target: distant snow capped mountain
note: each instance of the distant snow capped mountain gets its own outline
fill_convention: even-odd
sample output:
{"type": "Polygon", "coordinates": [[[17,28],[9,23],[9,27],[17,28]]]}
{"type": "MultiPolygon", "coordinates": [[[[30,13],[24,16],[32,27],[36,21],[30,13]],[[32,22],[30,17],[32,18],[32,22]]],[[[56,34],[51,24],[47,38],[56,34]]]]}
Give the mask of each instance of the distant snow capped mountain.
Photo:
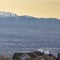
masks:
{"type": "Polygon", "coordinates": [[[0,17],[16,17],[17,15],[13,13],[8,12],[4,12],[0,11],[0,17]]]}
{"type": "Polygon", "coordinates": [[[2,18],[7,17],[7,18],[12,17],[18,17],[19,20],[21,20],[21,18],[25,20],[25,19],[28,20],[39,20],[43,22],[43,21],[47,22],[46,21],[52,22],[50,21],[55,21],[60,20],[60,19],[52,18],[39,18],[27,15],[20,16],[14,13],[8,12],[6,12],[0,11],[0,17],[4,17],[2,18]]]}
{"type": "MultiPolygon", "coordinates": [[[[16,52],[27,51],[27,50],[30,51],[29,47],[30,48],[33,49],[31,50],[37,49],[42,52],[44,51],[39,48],[56,48],[53,53],[55,53],[60,52],[60,50],[57,50],[57,48],[60,48],[60,19],[52,18],[38,18],[30,16],[25,15],[23,16],[19,16],[13,13],[7,12],[0,12],[0,53],[4,53],[9,54],[11,53],[12,54],[16,52]],[[29,49],[24,49],[27,48],[29,49]]],[[[46,51],[44,52],[48,54],[50,52],[48,51],[46,51]]],[[[49,50],[51,51],[53,50],[49,50]]]]}

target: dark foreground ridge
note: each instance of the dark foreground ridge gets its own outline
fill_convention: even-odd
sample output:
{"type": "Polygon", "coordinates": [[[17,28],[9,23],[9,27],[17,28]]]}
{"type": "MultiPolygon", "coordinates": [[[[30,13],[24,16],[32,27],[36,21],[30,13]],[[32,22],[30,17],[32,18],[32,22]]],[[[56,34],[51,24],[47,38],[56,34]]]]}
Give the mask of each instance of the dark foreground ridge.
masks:
{"type": "Polygon", "coordinates": [[[14,53],[14,55],[10,57],[11,56],[7,57],[6,55],[6,57],[2,55],[2,57],[0,54],[0,60],[60,60],[60,54],[59,52],[57,57],[56,57],[52,54],[45,54],[41,52],[37,51],[35,52],[23,53],[14,53]]]}

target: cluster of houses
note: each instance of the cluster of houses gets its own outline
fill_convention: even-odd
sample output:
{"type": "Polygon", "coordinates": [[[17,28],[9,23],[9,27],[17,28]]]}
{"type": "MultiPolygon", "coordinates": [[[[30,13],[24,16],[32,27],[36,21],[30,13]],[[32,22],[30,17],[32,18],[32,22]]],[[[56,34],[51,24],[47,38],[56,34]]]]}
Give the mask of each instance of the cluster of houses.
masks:
{"type": "Polygon", "coordinates": [[[23,53],[25,52],[21,53],[13,53],[15,54],[11,57],[8,57],[0,56],[0,60],[60,60],[60,54],[59,52],[57,57],[52,54],[46,54],[39,51],[35,51],[36,52],[23,53]]]}
{"type": "Polygon", "coordinates": [[[12,60],[60,60],[60,52],[56,58],[53,54],[45,54],[41,52],[37,51],[36,52],[24,53],[15,53],[12,58],[12,60]]]}

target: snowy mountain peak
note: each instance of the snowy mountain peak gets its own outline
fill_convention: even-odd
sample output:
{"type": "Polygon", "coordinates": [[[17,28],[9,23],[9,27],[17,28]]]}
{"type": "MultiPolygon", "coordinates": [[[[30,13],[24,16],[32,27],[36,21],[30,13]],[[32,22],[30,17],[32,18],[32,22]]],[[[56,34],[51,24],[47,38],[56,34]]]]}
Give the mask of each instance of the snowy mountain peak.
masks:
{"type": "Polygon", "coordinates": [[[0,17],[16,17],[17,15],[13,13],[8,12],[4,12],[0,11],[0,17]]]}

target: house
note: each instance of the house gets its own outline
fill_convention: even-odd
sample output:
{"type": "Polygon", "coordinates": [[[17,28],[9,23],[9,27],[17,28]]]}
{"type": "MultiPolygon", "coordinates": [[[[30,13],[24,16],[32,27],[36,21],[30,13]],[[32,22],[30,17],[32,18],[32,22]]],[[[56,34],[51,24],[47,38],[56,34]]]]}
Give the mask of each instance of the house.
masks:
{"type": "Polygon", "coordinates": [[[37,52],[31,52],[29,53],[15,53],[12,58],[12,60],[32,60],[37,57],[43,55],[45,53],[37,52]]]}
{"type": "Polygon", "coordinates": [[[52,55],[48,56],[50,55],[45,54],[40,56],[39,56],[32,60],[56,60],[56,57],[52,55]]]}

